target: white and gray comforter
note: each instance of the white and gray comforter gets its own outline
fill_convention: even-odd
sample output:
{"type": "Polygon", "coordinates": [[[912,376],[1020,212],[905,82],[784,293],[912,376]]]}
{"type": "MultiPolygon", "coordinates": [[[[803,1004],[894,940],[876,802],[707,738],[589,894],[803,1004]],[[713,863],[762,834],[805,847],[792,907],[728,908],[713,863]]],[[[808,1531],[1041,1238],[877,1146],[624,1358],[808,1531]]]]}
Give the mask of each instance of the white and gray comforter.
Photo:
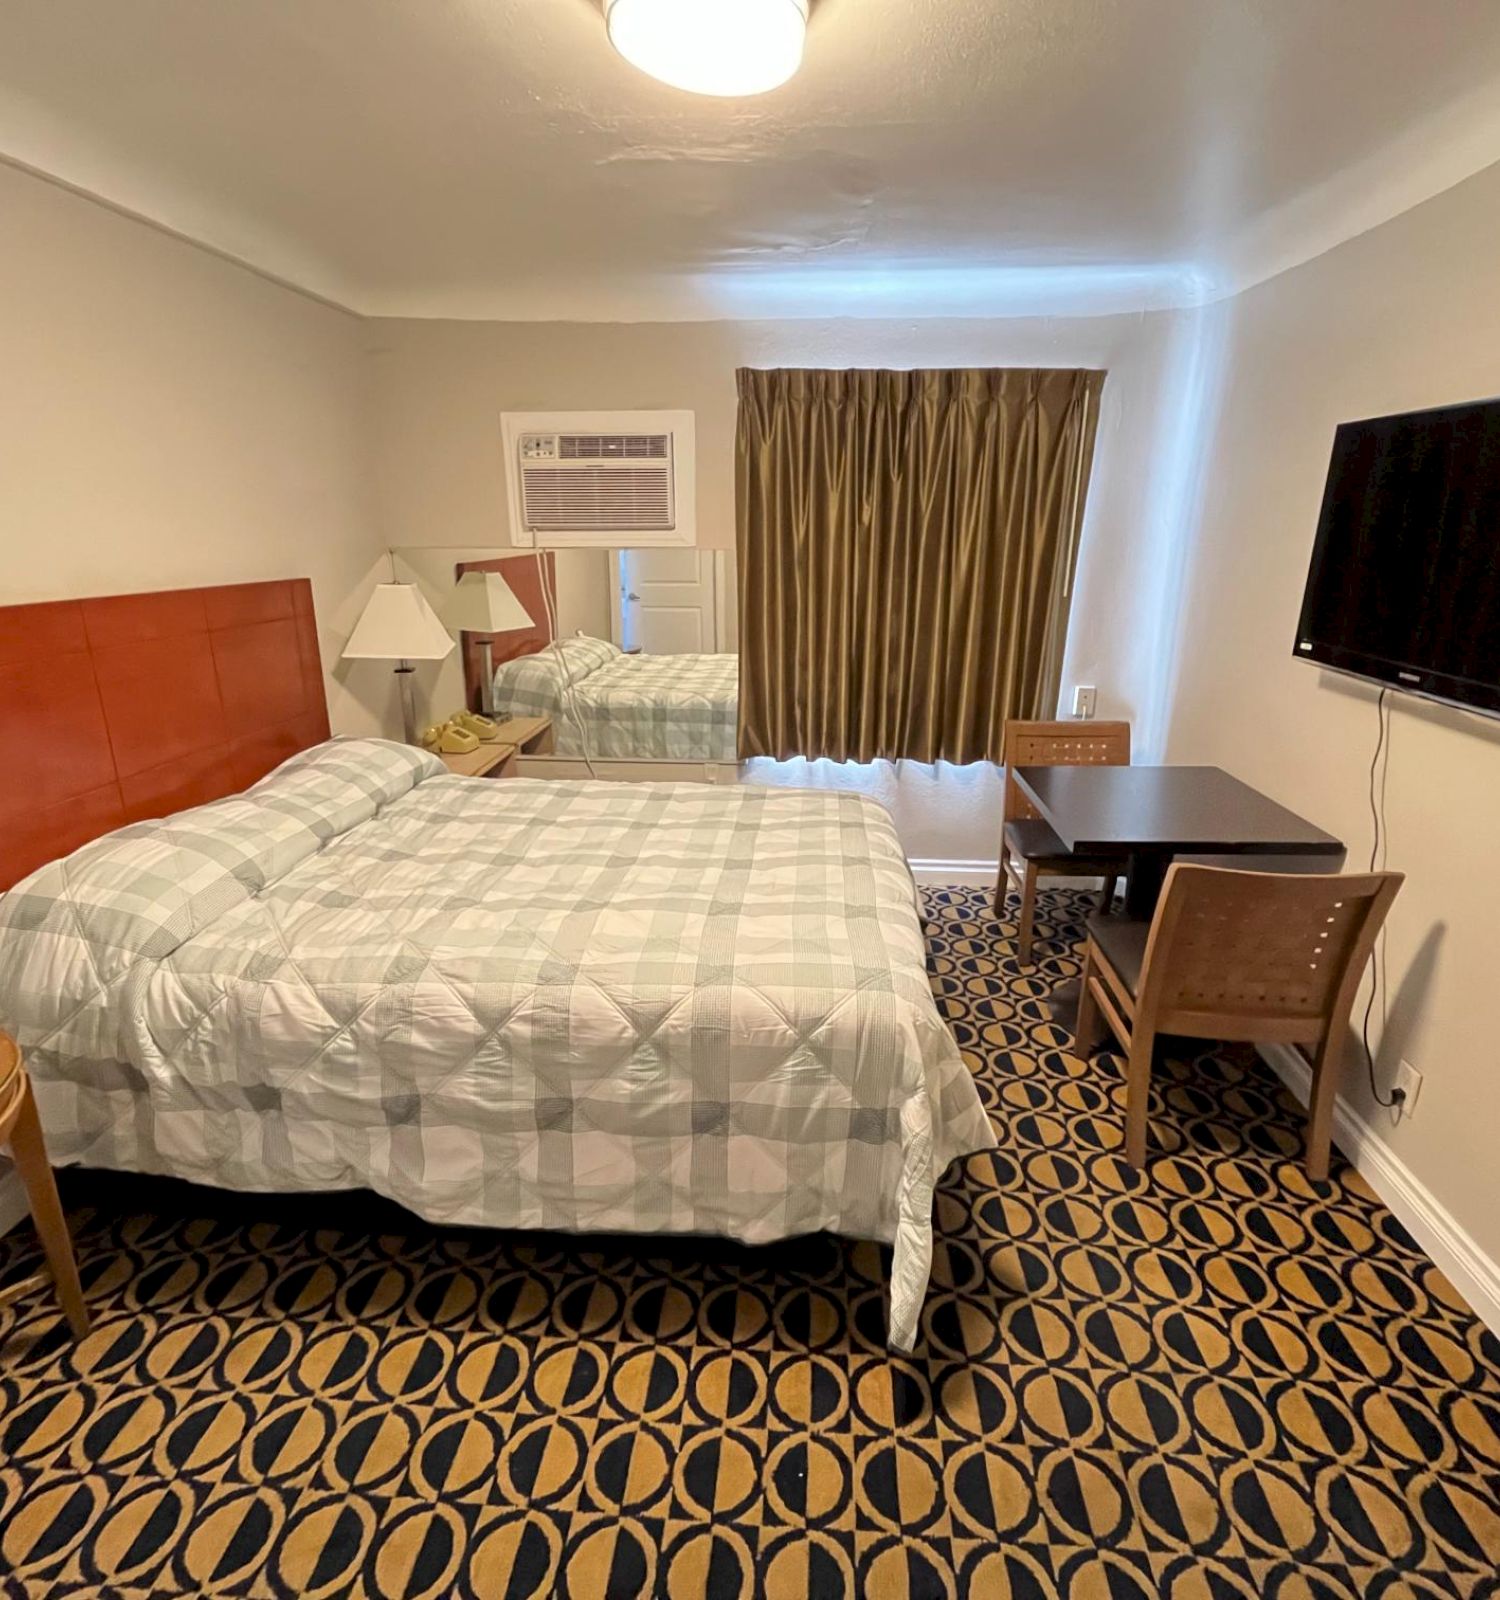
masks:
{"type": "Polygon", "coordinates": [[[581,1231],[706,1232],[757,1243],[823,1229],[894,1245],[889,1340],[910,1349],[929,1273],[933,1184],[949,1161],[995,1142],[970,1076],[931,999],[912,881],[886,813],[860,796],[810,791],[455,778],[424,753],[382,741],[336,740],[295,758],[243,795],[110,835],[37,872],[0,899],[0,1020],[25,1048],[55,1161],[179,1175],[209,1185],[272,1190],[375,1189],[436,1222],[581,1231]]]}
{"type": "Polygon", "coordinates": [[[731,762],[737,758],[738,656],[730,653],[624,654],[613,643],[581,636],[497,667],[493,694],[498,713],[511,716],[550,715],[554,723],[555,752],[559,755],[617,759],[658,759],[731,762]]]}

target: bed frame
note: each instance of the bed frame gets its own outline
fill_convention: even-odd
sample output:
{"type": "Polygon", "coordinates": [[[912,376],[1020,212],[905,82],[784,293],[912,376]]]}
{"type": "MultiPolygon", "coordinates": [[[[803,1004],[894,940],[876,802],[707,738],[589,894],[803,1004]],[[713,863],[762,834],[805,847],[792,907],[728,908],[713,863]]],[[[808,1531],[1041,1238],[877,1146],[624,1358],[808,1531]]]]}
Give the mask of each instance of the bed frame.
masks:
{"type": "Polygon", "coordinates": [[[329,725],[310,581],[287,580],[0,607],[0,892],[36,867],[122,825],[221,798],[253,783],[289,756],[328,738],[329,725]]]}

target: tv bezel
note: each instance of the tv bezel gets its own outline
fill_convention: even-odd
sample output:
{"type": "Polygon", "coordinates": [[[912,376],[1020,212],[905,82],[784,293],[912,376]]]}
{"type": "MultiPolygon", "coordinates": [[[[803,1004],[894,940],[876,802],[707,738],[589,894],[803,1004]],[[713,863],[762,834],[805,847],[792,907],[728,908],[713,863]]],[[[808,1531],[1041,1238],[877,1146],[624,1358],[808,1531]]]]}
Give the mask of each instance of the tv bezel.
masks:
{"type": "Polygon", "coordinates": [[[1335,486],[1331,468],[1339,434],[1344,428],[1357,428],[1376,423],[1486,406],[1500,406],[1500,395],[1350,420],[1337,425],[1329,454],[1329,467],[1308,564],[1293,651],[1297,660],[1313,662],[1330,670],[1441,704],[1500,719],[1500,682],[1489,683],[1421,668],[1415,663],[1397,661],[1312,638],[1307,631],[1314,569],[1327,537],[1330,500],[1335,486]]]}

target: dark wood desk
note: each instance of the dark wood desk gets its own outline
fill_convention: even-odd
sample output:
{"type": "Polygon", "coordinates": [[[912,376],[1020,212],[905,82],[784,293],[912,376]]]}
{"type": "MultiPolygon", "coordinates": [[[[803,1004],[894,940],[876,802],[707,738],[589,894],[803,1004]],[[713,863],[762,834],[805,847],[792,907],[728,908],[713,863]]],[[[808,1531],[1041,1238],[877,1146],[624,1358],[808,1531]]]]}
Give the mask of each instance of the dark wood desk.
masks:
{"type": "Polygon", "coordinates": [[[1168,866],[1175,857],[1246,857],[1227,864],[1339,872],[1346,854],[1343,843],[1219,768],[1182,766],[1150,767],[1017,767],[1014,775],[1019,786],[1068,848],[1084,854],[1127,853],[1130,859],[1126,904],[1129,915],[1147,920],[1153,914],[1168,866]]]}

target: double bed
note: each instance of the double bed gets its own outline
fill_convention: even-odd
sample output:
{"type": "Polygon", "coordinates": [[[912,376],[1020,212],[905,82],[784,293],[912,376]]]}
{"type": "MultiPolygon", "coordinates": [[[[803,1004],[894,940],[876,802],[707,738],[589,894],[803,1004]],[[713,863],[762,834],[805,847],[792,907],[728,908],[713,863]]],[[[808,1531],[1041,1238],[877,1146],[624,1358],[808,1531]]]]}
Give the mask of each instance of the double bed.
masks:
{"type": "Polygon", "coordinates": [[[53,1159],[253,1190],[375,1189],[435,1222],[523,1228],[720,1234],[755,1243],[823,1230],[892,1246],[888,1340],[897,1351],[913,1347],[930,1266],[934,1184],[950,1161],[995,1143],[973,1081],[931,998],[913,882],[887,813],[858,795],[734,786],[458,779],[421,751],[375,739],[317,742],[241,793],[110,833],[33,872],[0,898],[0,1022],[25,1049],[53,1159]]]}
{"type": "Polygon", "coordinates": [[[733,654],[630,654],[608,641],[577,635],[544,649],[506,661],[496,668],[493,683],[494,705],[501,716],[551,716],[557,755],[632,760],[735,761],[737,744],[738,656],[733,654]]]}

